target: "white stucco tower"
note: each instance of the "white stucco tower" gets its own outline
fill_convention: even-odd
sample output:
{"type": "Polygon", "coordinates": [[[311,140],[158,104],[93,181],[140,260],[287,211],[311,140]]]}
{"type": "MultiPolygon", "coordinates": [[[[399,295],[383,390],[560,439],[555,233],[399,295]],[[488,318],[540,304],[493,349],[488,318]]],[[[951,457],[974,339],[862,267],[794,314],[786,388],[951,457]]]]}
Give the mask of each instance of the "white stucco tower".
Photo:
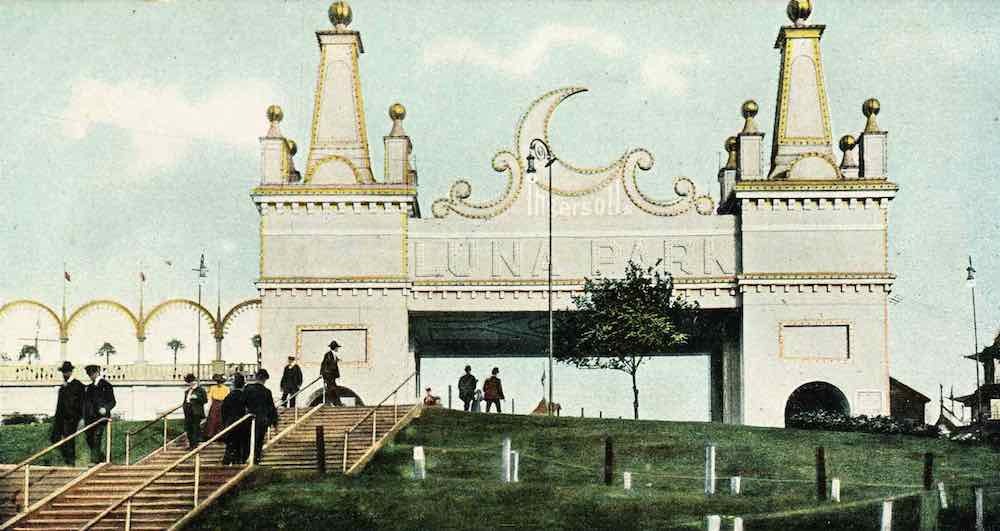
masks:
{"type": "Polygon", "coordinates": [[[315,32],[321,49],[306,173],[300,177],[293,162],[295,144],[283,137],[278,127],[283,112],[275,105],[267,111],[272,126],[261,140],[262,171],[260,185],[250,193],[260,214],[260,274],[257,285],[261,300],[262,362],[272,375],[279,375],[289,353],[299,357],[307,382],[317,376],[321,359],[331,338],[343,345],[341,369],[346,385],[361,392],[365,400],[379,400],[382,389],[391,387],[413,372],[414,360],[408,353],[407,314],[404,290],[408,285],[407,229],[409,219],[418,214],[415,185],[416,173],[408,162],[412,145],[401,124],[406,110],[397,102],[389,111],[394,124],[386,140],[385,179],[377,182],[372,175],[357,55],[362,51],[360,33],[347,29],[352,19],[349,5],[336,1],[328,12],[334,29],[315,32]]]}
{"type": "Polygon", "coordinates": [[[829,108],[820,45],[825,26],[807,24],[810,2],[792,0],[787,11],[793,24],[781,28],[775,45],[781,58],[770,171],[761,172],[760,149],[762,136],[752,123],[757,104],[748,101],[743,110],[748,123],[733,147],[739,158],[732,189],[723,205],[740,218],[741,296],[741,324],[742,423],[779,425],[786,412],[798,404],[819,402],[855,415],[889,414],[888,296],[893,280],[888,261],[888,210],[898,187],[887,181],[885,135],[873,120],[879,109],[877,100],[866,101],[862,109],[870,121],[861,135],[859,166],[854,137],[847,134],[839,143],[845,154],[840,163],[834,158],[829,108]]]}

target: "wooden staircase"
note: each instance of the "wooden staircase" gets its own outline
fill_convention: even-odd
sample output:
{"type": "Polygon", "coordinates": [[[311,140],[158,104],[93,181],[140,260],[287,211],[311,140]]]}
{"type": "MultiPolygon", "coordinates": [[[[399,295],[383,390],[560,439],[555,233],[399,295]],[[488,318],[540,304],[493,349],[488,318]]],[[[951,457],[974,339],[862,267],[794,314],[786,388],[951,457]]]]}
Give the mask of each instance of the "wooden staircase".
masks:
{"type": "MultiPolygon", "coordinates": [[[[31,468],[30,485],[30,502],[35,502],[42,499],[68,484],[82,474],[87,469],[74,467],[55,467],[35,466],[31,468]]],[[[0,478],[0,525],[24,509],[23,474],[15,473],[8,477],[0,478]]],[[[0,473],[10,469],[14,465],[0,465],[0,473]]]]}
{"type": "MultiPolygon", "coordinates": [[[[419,406],[407,405],[375,407],[347,407],[319,406],[299,415],[297,424],[295,412],[289,409],[279,409],[279,434],[266,445],[261,465],[285,470],[315,470],[317,464],[315,431],[317,426],[324,426],[327,470],[331,473],[357,473],[386,442],[420,412],[419,406]],[[346,458],[344,453],[345,437],[349,432],[346,458]]],[[[194,503],[195,465],[191,458],[155,481],[135,496],[130,507],[122,504],[90,529],[105,531],[125,529],[126,513],[130,512],[130,529],[138,531],[178,529],[203,507],[237,483],[248,470],[245,466],[226,466],[221,464],[224,451],[224,444],[214,442],[201,451],[198,477],[199,503],[194,503]]],[[[188,453],[186,438],[182,436],[131,466],[111,464],[104,465],[88,477],[13,524],[11,530],[42,530],[61,531],[78,530],[113,504],[183,457],[188,453]]],[[[52,491],[68,482],[79,470],[69,469],[51,477],[52,491]]],[[[19,488],[15,480],[9,490],[19,488]]]]}
{"type": "Polygon", "coordinates": [[[419,407],[412,405],[385,405],[375,408],[375,413],[369,416],[373,407],[345,407],[323,406],[302,419],[293,431],[267,445],[261,465],[286,470],[316,470],[318,463],[316,445],[316,426],[323,426],[326,468],[328,472],[352,472],[359,465],[363,466],[369,456],[378,451],[384,443],[409,422],[418,413],[419,407]],[[345,433],[357,424],[357,428],[350,433],[345,458],[345,433]]]}

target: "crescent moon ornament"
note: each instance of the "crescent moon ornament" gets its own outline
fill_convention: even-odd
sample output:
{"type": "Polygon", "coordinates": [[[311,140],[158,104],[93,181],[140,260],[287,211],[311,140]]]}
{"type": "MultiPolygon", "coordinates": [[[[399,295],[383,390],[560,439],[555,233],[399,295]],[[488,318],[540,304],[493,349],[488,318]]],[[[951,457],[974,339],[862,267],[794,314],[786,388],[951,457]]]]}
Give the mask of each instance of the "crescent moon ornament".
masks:
{"type": "MultiPolygon", "coordinates": [[[[551,169],[553,182],[558,184],[552,188],[552,194],[568,198],[585,196],[600,191],[617,182],[621,183],[628,198],[641,211],[658,216],[676,216],[694,208],[698,214],[708,215],[714,212],[715,204],[711,197],[698,193],[694,184],[690,179],[682,177],[675,178],[674,190],[678,197],[670,200],[657,200],[646,195],[638,188],[636,170],[649,171],[653,164],[653,156],[646,150],[641,148],[628,151],[618,159],[603,167],[578,167],[558,157],[558,151],[552,144],[548,131],[552,116],[559,105],[569,97],[587,91],[585,87],[567,87],[548,92],[535,100],[518,122],[515,132],[513,150],[497,152],[493,160],[493,170],[508,173],[508,181],[504,194],[494,200],[480,203],[469,201],[473,191],[471,184],[465,179],[454,183],[447,197],[436,200],[432,206],[433,216],[442,218],[453,212],[467,218],[482,219],[492,218],[508,210],[517,200],[525,186],[525,170],[532,140],[538,138],[543,140],[556,160],[551,169]]],[[[545,192],[549,191],[548,172],[537,172],[533,184],[545,192]]],[[[545,154],[533,153],[537,159],[545,154]]]]}

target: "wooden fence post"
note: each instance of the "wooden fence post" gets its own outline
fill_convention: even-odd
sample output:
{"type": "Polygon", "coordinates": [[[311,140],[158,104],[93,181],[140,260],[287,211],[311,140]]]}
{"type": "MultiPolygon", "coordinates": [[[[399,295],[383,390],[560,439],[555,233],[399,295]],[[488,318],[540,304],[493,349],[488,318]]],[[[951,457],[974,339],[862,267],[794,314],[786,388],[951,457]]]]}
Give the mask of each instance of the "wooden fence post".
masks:
{"type": "Polygon", "coordinates": [[[892,527],[892,511],[893,503],[891,500],[883,501],[882,507],[880,531],[891,531],[892,527]]]}
{"type": "Polygon", "coordinates": [[[744,531],[743,520],[741,517],[734,517],[733,520],[733,531],[744,531]]]}
{"type": "Polygon", "coordinates": [[[984,522],[984,490],[980,487],[974,488],[976,520],[976,531],[982,531],[985,529],[984,522]]]}
{"type": "Polygon", "coordinates": [[[512,478],[511,482],[519,482],[519,451],[511,451],[511,461],[512,473],[511,471],[512,478]]]}
{"type": "Polygon", "coordinates": [[[716,457],[716,449],[715,445],[710,444],[705,447],[705,474],[704,478],[705,482],[704,487],[704,491],[706,495],[712,495],[715,493],[716,471],[715,465],[716,457]]]}
{"type": "Polygon", "coordinates": [[[947,496],[944,484],[942,481],[937,483],[939,497],[940,501],[940,505],[941,509],[947,509],[948,505],[947,496]]]}
{"type": "Polygon", "coordinates": [[[450,383],[448,386],[448,409],[452,409],[452,386],[450,383]]]}
{"type": "Polygon", "coordinates": [[[604,478],[604,483],[609,486],[613,484],[614,466],[614,457],[613,442],[611,437],[607,436],[605,440],[604,478]]]}
{"type": "Polygon", "coordinates": [[[933,470],[934,454],[927,451],[924,456],[923,484],[925,490],[931,490],[933,486],[933,470]]]}
{"type": "Polygon", "coordinates": [[[424,480],[426,477],[426,460],[423,446],[416,446],[413,448],[414,470],[414,478],[417,480],[424,480]]]}
{"type": "Polygon", "coordinates": [[[721,531],[721,517],[718,515],[708,515],[706,518],[706,531],[721,531]]]}
{"type": "Polygon", "coordinates": [[[730,478],[730,489],[731,495],[740,495],[741,491],[741,476],[734,476],[730,478]]]}
{"type": "Polygon", "coordinates": [[[325,447],[324,426],[320,425],[315,427],[316,461],[317,472],[321,474],[326,474],[326,454],[325,447]]]}
{"type": "Polygon", "coordinates": [[[815,466],[816,470],[816,483],[817,501],[826,501],[827,497],[826,474],[826,470],[825,451],[823,447],[816,447],[816,462],[815,466]]]}
{"type": "Polygon", "coordinates": [[[511,482],[511,438],[508,436],[504,436],[502,443],[502,482],[507,483],[511,482]]]}
{"type": "Polygon", "coordinates": [[[631,472],[624,472],[623,476],[624,490],[628,491],[632,489],[632,477],[631,472]]]}
{"type": "Polygon", "coordinates": [[[830,497],[831,501],[839,503],[841,500],[841,484],[839,478],[831,478],[831,488],[830,497]]]}

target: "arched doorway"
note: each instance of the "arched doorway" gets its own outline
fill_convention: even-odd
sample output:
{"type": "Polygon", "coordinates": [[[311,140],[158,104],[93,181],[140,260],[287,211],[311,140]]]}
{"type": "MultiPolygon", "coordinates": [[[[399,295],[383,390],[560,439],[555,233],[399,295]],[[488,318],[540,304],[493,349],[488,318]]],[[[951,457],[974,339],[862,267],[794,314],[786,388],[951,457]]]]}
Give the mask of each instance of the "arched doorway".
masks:
{"type": "Polygon", "coordinates": [[[825,382],[809,382],[799,387],[790,395],[786,404],[784,417],[786,426],[790,424],[790,419],[797,414],[807,412],[824,412],[850,415],[850,408],[847,398],[837,387],[825,382]]]}

